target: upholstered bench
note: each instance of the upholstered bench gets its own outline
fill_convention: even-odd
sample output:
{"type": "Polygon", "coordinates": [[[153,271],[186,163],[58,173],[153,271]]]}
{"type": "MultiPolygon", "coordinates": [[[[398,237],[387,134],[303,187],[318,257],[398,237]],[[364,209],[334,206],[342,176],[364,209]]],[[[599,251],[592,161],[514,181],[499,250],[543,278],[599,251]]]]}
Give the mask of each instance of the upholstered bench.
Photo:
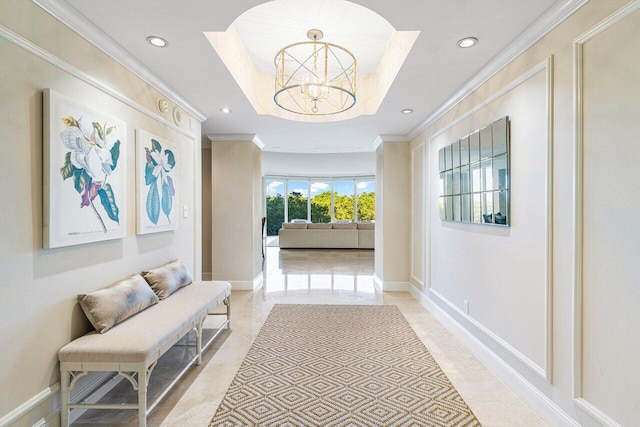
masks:
{"type": "Polygon", "coordinates": [[[139,425],[146,426],[146,417],[194,363],[200,365],[203,352],[230,321],[230,297],[231,285],[227,282],[206,281],[202,282],[191,282],[189,275],[187,285],[179,286],[169,293],[153,288],[152,282],[147,285],[139,274],[95,293],[79,296],[81,306],[96,329],[64,346],[59,352],[62,400],[61,426],[69,426],[69,409],[75,408],[94,409],[124,409],[137,410],[139,425]],[[69,400],[69,393],[78,379],[92,371],[113,371],[130,381],[134,389],[138,391],[138,404],[92,404],[84,403],[72,404],[69,400]],[[150,375],[159,358],[190,331],[194,331],[196,336],[196,355],[152,405],[147,405],[147,389],[150,375]],[[133,299],[137,305],[147,297],[153,300],[151,304],[104,331],[97,314],[118,299],[126,305],[133,299]],[[208,315],[226,315],[226,321],[206,344],[202,346],[202,332],[203,324],[208,315]],[[227,307],[226,313],[212,313],[222,301],[227,307]],[[149,295],[143,286],[153,290],[149,295]],[[153,301],[156,294],[163,299],[153,301]],[[95,300],[86,301],[91,295],[95,300]]]}

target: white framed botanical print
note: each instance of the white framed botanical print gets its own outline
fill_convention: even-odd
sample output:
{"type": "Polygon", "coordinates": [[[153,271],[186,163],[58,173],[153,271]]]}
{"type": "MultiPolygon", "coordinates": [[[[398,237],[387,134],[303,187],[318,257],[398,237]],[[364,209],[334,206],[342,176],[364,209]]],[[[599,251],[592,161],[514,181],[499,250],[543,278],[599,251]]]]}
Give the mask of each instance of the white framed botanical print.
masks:
{"type": "Polygon", "coordinates": [[[136,134],[137,216],[137,234],[144,234],[178,229],[178,195],[179,189],[178,182],[179,164],[178,147],[175,143],[138,128],[136,134]]]}
{"type": "Polygon", "coordinates": [[[126,123],[97,110],[49,89],[44,89],[43,98],[43,143],[43,248],[54,248],[120,238],[126,236],[126,123]]]}

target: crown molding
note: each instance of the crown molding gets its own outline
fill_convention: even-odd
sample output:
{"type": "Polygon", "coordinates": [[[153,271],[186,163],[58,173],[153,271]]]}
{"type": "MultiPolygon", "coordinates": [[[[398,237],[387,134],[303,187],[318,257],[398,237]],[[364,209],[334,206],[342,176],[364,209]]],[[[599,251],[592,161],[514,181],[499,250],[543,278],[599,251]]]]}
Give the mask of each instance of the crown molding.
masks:
{"type": "Polygon", "coordinates": [[[161,79],[103,31],[93,25],[81,14],[70,5],[60,0],[31,0],[58,20],[116,61],[165,96],[170,99],[200,122],[204,122],[208,117],[193,106],[170,87],[161,79]]]}
{"type": "Polygon", "coordinates": [[[19,47],[76,78],[113,98],[168,127],[192,140],[196,140],[195,136],[190,133],[185,129],[181,128],[155,112],[148,109],[97,79],[93,76],[81,70],[49,52],[0,24],[0,37],[19,47]]]}
{"type": "Polygon", "coordinates": [[[407,135],[380,135],[379,137],[382,141],[383,142],[409,142],[410,140],[407,135]]]}
{"type": "Polygon", "coordinates": [[[526,29],[511,43],[485,66],[459,90],[407,135],[408,140],[412,140],[456,105],[523,53],[572,14],[590,0],[568,0],[563,4],[557,4],[551,7],[540,17],[526,29]]]}
{"type": "Polygon", "coordinates": [[[372,144],[373,151],[377,150],[378,147],[384,142],[409,142],[410,140],[407,135],[378,135],[372,144]]]}
{"type": "Polygon", "coordinates": [[[372,148],[374,152],[376,151],[378,147],[382,144],[383,140],[382,140],[381,136],[377,136],[372,144],[372,148]]]}
{"type": "Polygon", "coordinates": [[[265,145],[261,139],[255,134],[206,134],[207,138],[212,142],[246,142],[250,141],[257,146],[260,150],[264,149],[265,145]]]}

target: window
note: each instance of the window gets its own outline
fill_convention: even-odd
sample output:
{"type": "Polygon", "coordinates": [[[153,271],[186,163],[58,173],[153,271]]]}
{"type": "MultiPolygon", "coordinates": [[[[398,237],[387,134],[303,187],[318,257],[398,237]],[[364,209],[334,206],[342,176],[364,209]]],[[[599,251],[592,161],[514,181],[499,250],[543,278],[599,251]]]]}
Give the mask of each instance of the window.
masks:
{"type": "Polygon", "coordinates": [[[266,236],[276,236],[283,222],[290,222],[296,219],[310,221],[314,223],[328,223],[332,221],[375,221],[375,180],[373,176],[329,178],[289,177],[275,176],[265,176],[264,183],[266,227],[266,236]]]}
{"type": "Polygon", "coordinates": [[[349,181],[334,181],[333,185],[334,191],[334,219],[337,221],[345,220],[352,221],[355,219],[354,188],[355,183],[353,179],[349,181]]]}
{"type": "Polygon", "coordinates": [[[364,180],[362,181],[357,181],[356,187],[357,189],[357,221],[375,221],[375,181],[371,180],[364,180]]]}
{"type": "Polygon", "coordinates": [[[327,223],[331,222],[332,203],[331,202],[331,182],[319,181],[315,181],[311,180],[310,193],[311,217],[311,222],[316,223],[327,223]]]}
{"type": "Polygon", "coordinates": [[[283,180],[265,180],[266,208],[266,232],[267,236],[276,236],[284,221],[285,201],[284,196],[285,192],[283,180]]]}
{"type": "Polygon", "coordinates": [[[287,219],[290,223],[294,219],[301,219],[308,220],[308,204],[307,199],[309,192],[309,181],[296,180],[294,181],[288,181],[288,214],[287,219]]]}

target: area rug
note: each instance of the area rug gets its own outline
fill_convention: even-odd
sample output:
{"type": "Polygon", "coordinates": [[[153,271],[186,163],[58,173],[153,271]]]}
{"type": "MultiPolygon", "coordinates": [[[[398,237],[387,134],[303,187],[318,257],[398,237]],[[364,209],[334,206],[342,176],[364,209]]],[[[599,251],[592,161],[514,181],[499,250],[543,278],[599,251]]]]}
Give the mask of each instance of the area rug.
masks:
{"type": "Polygon", "coordinates": [[[412,329],[397,307],[390,305],[367,306],[361,305],[282,305],[275,305],[255,340],[210,424],[216,426],[480,426],[479,422],[412,329]]]}

